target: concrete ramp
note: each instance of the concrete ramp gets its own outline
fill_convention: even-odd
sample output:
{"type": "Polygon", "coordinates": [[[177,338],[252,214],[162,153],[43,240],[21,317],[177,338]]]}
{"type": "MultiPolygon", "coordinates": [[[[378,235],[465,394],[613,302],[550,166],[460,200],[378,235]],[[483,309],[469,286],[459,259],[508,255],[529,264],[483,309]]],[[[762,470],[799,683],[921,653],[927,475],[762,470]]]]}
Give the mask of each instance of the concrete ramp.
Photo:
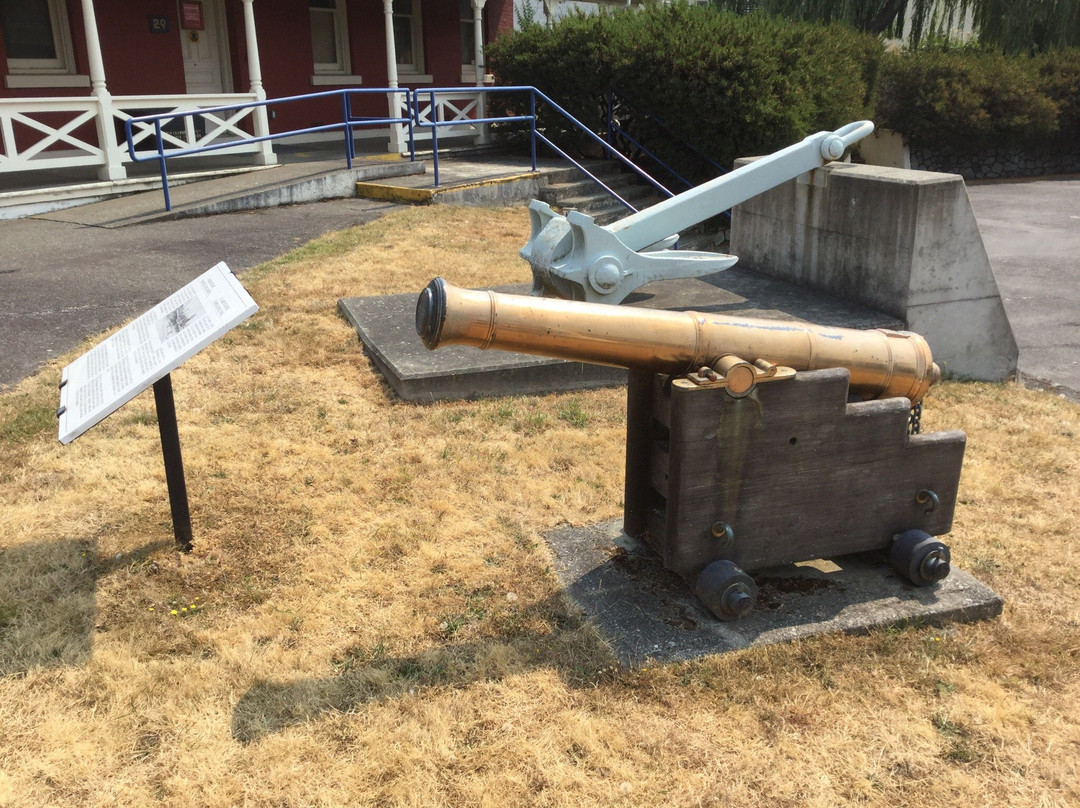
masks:
{"type": "Polygon", "coordinates": [[[741,259],[739,265],[882,311],[903,321],[907,329],[926,336],[936,360],[948,376],[995,382],[1015,375],[1019,353],[963,181],[960,176],[877,166],[832,164],[757,196],[733,210],[730,250],[741,259]]]}
{"type": "Polygon", "coordinates": [[[259,170],[170,187],[172,211],[165,211],[163,192],[159,189],[38,215],[33,218],[107,228],[127,226],[149,222],[334,199],[356,197],[356,183],[394,177],[423,174],[425,170],[424,162],[403,160],[395,156],[356,163],[351,170],[345,167],[344,160],[285,163],[259,170]]]}

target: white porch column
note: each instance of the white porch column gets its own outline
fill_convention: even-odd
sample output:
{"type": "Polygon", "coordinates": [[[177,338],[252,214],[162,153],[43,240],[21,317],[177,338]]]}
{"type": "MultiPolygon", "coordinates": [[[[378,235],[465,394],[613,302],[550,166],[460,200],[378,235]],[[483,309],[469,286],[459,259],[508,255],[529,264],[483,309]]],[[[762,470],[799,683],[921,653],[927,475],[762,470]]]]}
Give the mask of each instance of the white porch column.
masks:
{"type": "Polygon", "coordinates": [[[393,25],[393,0],[383,0],[385,28],[385,37],[387,64],[387,86],[391,88],[398,88],[398,81],[396,43],[393,25]]]}
{"type": "MultiPolygon", "coordinates": [[[[253,7],[253,0],[242,0],[250,89],[258,101],[266,101],[266,94],[262,84],[261,63],[259,54],[253,7]]],[[[253,113],[253,126],[255,136],[262,137],[270,134],[267,111],[267,107],[263,106],[255,109],[253,113]]],[[[272,165],[277,163],[277,158],[273,151],[272,141],[261,142],[255,158],[256,165],[272,165]]]]}
{"type": "MultiPolygon", "coordinates": [[[[397,54],[393,23],[393,0],[383,0],[385,37],[387,65],[387,87],[394,89],[398,89],[397,54]]],[[[397,124],[390,126],[390,135],[388,151],[392,153],[403,153],[408,147],[406,130],[404,126],[397,124]]],[[[389,117],[399,117],[404,115],[403,107],[407,107],[402,93],[395,92],[388,94],[389,117]]]]}
{"type": "Polygon", "coordinates": [[[87,46],[92,93],[98,101],[99,109],[96,118],[96,126],[99,145],[103,152],[106,161],[97,173],[100,179],[112,181],[123,179],[127,176],[126,169],[123,164],[123,152],[118,142],[114,122],[112,98],[107,88],[95,12],[92,0],[81,0],[84,22],[84,29],[87,46]]]}
{"type": "Polygon", "coordinates": [[[476,86],[484,86],[485,69],[483,51],[483,37],[482,14],[487,0],[471,0],[474,25],[474,57],[476,86]]]}
{"type": "MultiPolygon", "coordinates": [[[[474,26],[474,50],[475,82],[477,87],[483,87],[486,73],[483,52],[483,37],[482,12],[487,0],[471,0],[474,26]]],[[[480,131],[477,140],[478,144],[483,145],[488,142],[488,124],[481,124],[480,131]]],[[[486,94],[480,94],[477,107],[479,117],[486,117],[486,94]]]]}

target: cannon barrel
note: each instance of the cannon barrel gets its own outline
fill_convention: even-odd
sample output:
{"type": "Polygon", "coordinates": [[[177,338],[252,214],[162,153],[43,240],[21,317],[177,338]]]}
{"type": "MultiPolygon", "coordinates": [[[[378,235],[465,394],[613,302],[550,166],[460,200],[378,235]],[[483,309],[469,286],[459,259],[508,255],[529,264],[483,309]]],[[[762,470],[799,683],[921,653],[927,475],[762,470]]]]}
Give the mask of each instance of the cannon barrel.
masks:
{"type": "Polygon", "coordinates": [[[751,362],[760,360],[799,371],[841,367],[849,369],[851,390],[866,399],[904,396],[916,405],[941,375],[925,339],[918,334],[881,329],[861,330],[821,326],[794,321],[725,317],[709,313],[672,311],[589,303],[458,288],[437,277],[420,294],[416,309],[416,330],[427,348],[458,344],[679,375],[724,365],[728,356],[751,362]]]}

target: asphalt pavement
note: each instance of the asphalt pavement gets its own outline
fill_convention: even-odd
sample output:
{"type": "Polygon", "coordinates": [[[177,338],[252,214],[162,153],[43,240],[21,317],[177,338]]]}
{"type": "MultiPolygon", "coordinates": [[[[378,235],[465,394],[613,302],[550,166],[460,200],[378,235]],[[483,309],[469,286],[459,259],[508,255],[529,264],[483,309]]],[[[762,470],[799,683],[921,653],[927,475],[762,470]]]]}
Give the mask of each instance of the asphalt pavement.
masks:
{"type": "MultiPolygon", "coordinates": [[[[0,221],[0,389],[16,383],[52,358],[77,346],[84,339],[138,315],[223,259],[237,274],[330,231],[369,221],[395,206],[388,203],[358,199],[347,199],[108,228],[40,218],[0,221]]],[[[1071,177],[972,184],[968,191],[1020,350],[1019,370],[1026,384],[1047,387],[1080,402],[1080,177],[1071,177]]],[[[522,218],[522,244],[528,238],[528,221],[522,218]]]]}
{"type": "Polygon", "coordinates": [[[1019,348],[1018,370],[1025,386],[1052,389],[1073,400],[1080,401],[1080,176],[968,184],[968,191],[987,253],[1019,348]]]}
{"type": "Polygon", "coordinates": [[[0,220],[0,390],[37,371],[47,361],[76,347],[86,337],[100,333],[146,311],[220,261],[225,261],[236,275],[322,235],[371,220],[394,207],[390,204],[359,199],[345,199],[200,217],[153,222],[126,227],[105,228],[39,218],[0,220]]]}

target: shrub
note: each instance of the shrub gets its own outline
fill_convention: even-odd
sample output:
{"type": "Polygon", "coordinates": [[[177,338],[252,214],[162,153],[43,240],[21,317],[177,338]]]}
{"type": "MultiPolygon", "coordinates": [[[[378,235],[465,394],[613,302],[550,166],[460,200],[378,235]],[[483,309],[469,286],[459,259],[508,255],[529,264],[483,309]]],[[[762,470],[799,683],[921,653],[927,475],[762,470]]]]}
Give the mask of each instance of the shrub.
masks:
{"type": "Polygon", "coordinates": [[[937,146],[964,151],[975,151],[988,146],[1023,146],[1055,140],[1060,131],[1060,111],[1069,107],[1074,127],[1077,113],[1076,86],[1080,75],[1080,60],[1064,56],[1046,56],[1036,60],[1026,56],[1007,57],[1000,54],[961,49],[946,51],[922,51],[890,55],[883,65],[876,112],[877,125],[902,132],[913,145],[937,146]]]}
{"type": "MultiPolygon", "coordinates": [[[[673,142],[677,137],[692,144],[721,165],[730,165],[736,157],[771,152],[815,132],[871,116],[879,127],[900,131],[914,146],[934,146],[964,153],[995,147],[1054,145],[1068,149],[1080,141],[1080,49],[1065,50],[1038,55],[1003,55],[975,45],[886,54],[879,39],[839,24],[798,22],[756,14],[737,16],[708,6],[653,5],[634,11],[571,16],[552,26],[531,24],[488,45],[488,61],[502,84],[535,85],[595,132],[604,131],[605,94],[612,89],[669,125],[675,138],[624,106],[619,112],[652,151],[696,182],[704,175],[673,142]]],[[[560,118],[540,108],[540,125],[565,148],[586,151],[586,139],[573,133],[560,118]]]]}
{"type": "MultiPolygon", "coordinates": [[[[684,139],[721,164],[730,165],[738,156],[771,152],[816,131],[835,128],[868,115],[882,55],[878,39],[843,26],[793,22],[756,14],[739,17],[707,6],[652,5],[636,11],[569,17],[550,27],[535,25],[503,36],[487,47],[487,59],[501,84],[534,84],[595,131],[603,131],[605,92],[613,89],[665,122],[684,139]]],[[[665,150],[671,139],[653,132],[648,145],[667,160],[678,160],[675,150],[665,150]]],[[[567,137],[563,127],[549,116],[540,118],[547,130],[567,137]]]]}
{"type": "MultiPolygon", "coordinates": [[[[603,62],[599,45],[603,37],[603,29],[608,21],[606,17],[574,14],[563,19],[555,28],[530,23],[520,31],[503,35],[486,47],[486,62],[495,69],[500,85],[534,85],[562,106],[572,115],[596,130],[602,113],[603,91],[610,82],[610,73],[603,62]],[[583,82],[582,76],[590,77],[583,82]]],[[[548,110],[540,109],[542,127],[557,135],[568,131],[562,119],[548,110]]],[[[496,93],[492,98],[493,103],[515,107],[514,111],[520,114],[527,111],[518,101],[496,93]]]]}
{"type": "Polygon", "coordinates": [[[1035,58],[1033,62],[1039,84],[1043,91],[1058,107],[1058,127],[1057,138],[1061,143],[1076,148],[1080,141],[1080,50],[1074,49],[1049,53],[1035,58]]]}

